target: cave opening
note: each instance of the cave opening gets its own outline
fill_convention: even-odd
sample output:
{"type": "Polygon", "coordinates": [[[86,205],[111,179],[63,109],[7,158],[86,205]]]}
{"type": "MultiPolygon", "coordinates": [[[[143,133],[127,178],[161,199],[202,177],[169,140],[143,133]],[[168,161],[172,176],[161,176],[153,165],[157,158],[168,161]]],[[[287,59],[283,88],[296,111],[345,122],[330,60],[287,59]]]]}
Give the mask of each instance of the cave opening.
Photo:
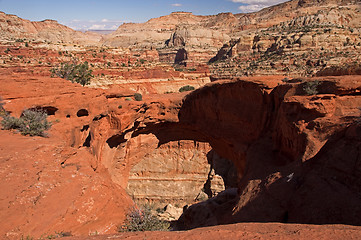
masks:
{"type": "Polygon", "coordinates": [[[37,111],[41,111],[45,112],[48,116],[52,115],[56,115],[55,114],[58,110],[59,109],[53,106],[37,106],[33,108],[28,109],[30,110],[37,111]]]}
{"type": "Polygon", "coordinates": [[[91,145],[91,138],[92,140],[91,136],[91,132],[89,132],[89,133],[83,144],[84,147],[90,147],[91,145]]]}
{"type": "Polygon", "coordinates": [[[186,60],[188,60],[188,52],[183,48],[182,48],[178,50],[175,57],[174,63],[180,65],[186,66],[186,60]]]}
{"type": "MultiPolygon", "coordinates": [[[[216,196],[225,190],[237,187],[237,172],[235,166],[230,160],[220,157],[212,148],[208,142],[199,142],[192,140],[182,140],[168,141],[164,142],[151,151],[143,144],[139,144],[139,138],[136,142],[141,146],[143,145],[143,149],[136,149],[145,153],[141,160],[130,169],[128,181],[126,188],[127,192],[137,204],[141,205],[150,203],[158,208],[166,209],[169,204],[173,206],[182,213],[184,208],[197,203],[205,201],[216,196]]],[[[181,215],[171,216],[176,218],[172,220],[177,220],[181,215]]],[[[143,138],[139,134],[138,137],[143,138]]],[[[149,141],[150,139],[144,140],[149,141]]]]}
{"type": "Polygon", "coordinates": [[[114,148],[116,148],[121,144],[127,141],[124,137],[124,135],[117,135],[119,134],[115,135],[111,137],[106,141],[108,145],[111,149],[114,148]]]}
{"type": "Polygon", "coordinates": [[[77,113],[77,117],[82,117],[89,116],[89,114],[88,110],[84,109],[80,109],[77,113]]]}

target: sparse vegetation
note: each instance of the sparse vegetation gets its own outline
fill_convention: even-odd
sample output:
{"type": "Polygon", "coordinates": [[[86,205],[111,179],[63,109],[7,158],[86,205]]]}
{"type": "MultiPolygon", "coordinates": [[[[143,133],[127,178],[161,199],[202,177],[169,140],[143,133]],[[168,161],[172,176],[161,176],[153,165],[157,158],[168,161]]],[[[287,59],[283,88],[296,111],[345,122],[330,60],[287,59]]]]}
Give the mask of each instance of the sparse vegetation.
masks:
{"type": "Polygon", "coordinates": [[[158,217],[153,214],[151,210],[150,206],[146,205],[141,208],[143,209],[132,208],[128,214],[125,223],[118,228],[119,232],[126,232],[149,231],[165,231],[169,230],[170,226],[169,222],[159,220],[158,217]]]}
{"type": "Polygon", "coordinates": [[[134,99],[137,101],[142,101],[142,94],[139,93],[135,93],[134,95],[134,99]]]}
{"type": "Polygon", "coordinates": [[[72,236],[71,232],[55,232],[55,234],[48,235],[46,238],[47,239],[53,239],[67,237],[72,236]]]}
{"type": "Polygon", "coordinates": [[[80,63],[81,64],[76,64],[76,62],[71,62],[73,63],[61,63],[60,66],[55,67],[51,69],[52,75],[52,76],[56,76],[69,80],[69,81],[78,83],[82,85],[82,86],[89,85],[90,83],[91,78],[93,77],[92,72],[92,71],[89,67],[88,62],[80,63]]]}
{"type": "Polygon", "coordinates": [[[311,81],[304,83],[303,88],[304,92],[308,95],[314,95],[318,94],[318,89],[317,89],[320,84],[320,82],[316,80],[317,81],[311,81]]]}
{"type": "Polygon", "coordinates": [[[188,85],[181,87],[179,90],[179,92],[192,91],[195,89],[193,86],[188,85]]]}
{"type": "Polygon", "coordinates": [[[47,114],[40,110],[34,110],[26,109],[20,118],[16,118],[7,114],[4,115],[2,121],[3,129],[7,130],[14,129],[18,130],[22,135],[39,136],[46,136],[45,133],[46,130],[50,129],[51,123],[47,121],[47,114]]]}

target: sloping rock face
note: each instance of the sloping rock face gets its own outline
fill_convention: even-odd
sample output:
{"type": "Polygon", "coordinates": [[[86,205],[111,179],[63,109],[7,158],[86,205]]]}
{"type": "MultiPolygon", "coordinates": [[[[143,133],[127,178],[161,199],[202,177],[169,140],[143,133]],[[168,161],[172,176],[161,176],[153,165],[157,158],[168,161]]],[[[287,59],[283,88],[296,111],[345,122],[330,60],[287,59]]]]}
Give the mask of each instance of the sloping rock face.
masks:
{"type": "MultiPolygon", "coordinates": [[[[139,240],[144,238],[151,239],[158,239],[162,240],[177,239],[204,240],[202,239],[223,239],[225,240],[230,238],[234,239],[251,240],[257,239],[268,240],[296,240],[316,239],[329,240],[356,239],[360,238],[361,232],[359,227],[343,225],[315,225],[293,224],[267,223],[239,223],[235,224],[218,226],[195,229],[188,231],[152,232],[121,233],[110,235],[89,237],[85,239],[94,240],[121,239],[139,240]]],[[[81,240],[86,238],[76,237],[70,237],[69,240],[81,240]]]]}
{"type": "Polygon", "coordinates": [[[48,120],[53,123],[47,138],[22,136],[18,133],[0,130],[0,176],[2,180],[0,184],[0,222],[1,226],[0,231],[1,239],[42,238],[62,232],[86,236],[97,233],[103,234],[115,232],[118,225],[122,223],[128,210],[134,203],[123,188],[113,182],[106,171],[95,171],[94,164],[96,160],[86,146],[89,133],[87,126],[93,118],[107,110],[108,101],[103,91],[98,89],[87,89],[63,79],[34,75],[29,79],[30,72],[17,72],[16,69],[9,68],[10,73],[3,69],[0,78],[2,85],[0,91],[5,109],[13,116],[19,117],[24,109],[32,108],[45,110],[49,115],[48,120]],[[75,145],[80,139],[82,144],[75,145]]]}

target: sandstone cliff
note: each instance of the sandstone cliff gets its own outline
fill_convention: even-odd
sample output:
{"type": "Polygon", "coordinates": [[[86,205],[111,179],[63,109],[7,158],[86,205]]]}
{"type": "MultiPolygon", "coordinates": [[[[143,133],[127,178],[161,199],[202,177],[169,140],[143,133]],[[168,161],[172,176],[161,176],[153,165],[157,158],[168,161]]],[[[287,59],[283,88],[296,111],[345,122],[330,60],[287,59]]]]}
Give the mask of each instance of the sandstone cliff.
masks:
{"type": "Polygon", "coordinates": [[[5,41],[20,39],[24,39],[33,40],[40,41],[38,40],[54,43],[77,43],[86,45],[89,44],[94,44],[100,41],[102,37],[100,35],[93,33],[85,33],[79,32],[60,24],[56,21],[52,20],[46,20],[38,22],[34,22],[27,20],[22,19],[14,15],[6,14],[4,12],[0,12],[0,31],[2,32],[0,40],[5,41]]]}

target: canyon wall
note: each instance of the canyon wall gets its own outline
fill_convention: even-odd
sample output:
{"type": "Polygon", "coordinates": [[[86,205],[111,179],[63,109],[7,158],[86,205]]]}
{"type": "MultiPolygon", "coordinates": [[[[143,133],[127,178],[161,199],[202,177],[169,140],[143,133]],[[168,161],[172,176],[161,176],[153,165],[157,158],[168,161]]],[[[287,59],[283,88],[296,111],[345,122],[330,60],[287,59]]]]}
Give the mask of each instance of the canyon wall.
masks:
{"type": "MultiPolygon", "coordinates": [[[[312,223],[343,223],[359,225],[359,219],[351,212],[358,212],[359,208],[355,204],[361,200],[353,190],[358,189],[358,148],[351,150],[348,143],[352,141],[357,145],[359,140],[356,136],[359,128],[358,120],[360,115],[358,107],[361,102],[359,76],[307,79],[294,79],[286,83],[274,78],[241,79],[215,82],[189,94],[182,100],[146,103],[133,109],[132,121],[123,115],[112,116],[112,128],[117,134],[107,140],[108,144],[116,135],[115,158],[110,155],[104,155],[99,159],[108,169],[114,181],[118,181],[138,198],[150,199],[162,196],[169,199],[168,190],[169,182],[164,177],[173,171],[177,183],[179,167],[174,164],[175,159],[187,166],[189,159],[186,141],[208,142],[215,153],[222,158],[231,160],[237,173],[235,180],[222,192],[213,198],[191,206],[184,212],[178,223],[178,229],[187,229],[196,227],[245,221],[266,221],[312,223]],[[306,194],[305,191],[312,185],[315,190],[306,194]],[[341,150],[334,148],[335,144],[340,146],[341,150]],[[334,157],[331,161],[328,157],[331,153],[334,157]],[[347,194],[347,200],[340,194],[347,194]],[[345,150],[349,154],[339,154],[345,150]],[[336,165],[345,161],[345,165],[336,165]],[[318,214],[304,214],[314,212],[318,214]],[[337,188],[336,192],[331,190],[337,188]]],[[[178,198],[181,190],[185,197],[189,191],[175,183],[171,183],[180,191],[173,196],[178,198]]],[[[194,142],[191,152],[199,151],[199,147],[205,145],[194,142]]],[[[197,173],[196,161],[188,165],[197,173]]],[[[210,167],[201,170],[205,176],[210,167]]],[[[202,155],[211,148],[205,147],[202,155]]],[[[202,185],[200,180],[198,186],[202,185]]]]}

